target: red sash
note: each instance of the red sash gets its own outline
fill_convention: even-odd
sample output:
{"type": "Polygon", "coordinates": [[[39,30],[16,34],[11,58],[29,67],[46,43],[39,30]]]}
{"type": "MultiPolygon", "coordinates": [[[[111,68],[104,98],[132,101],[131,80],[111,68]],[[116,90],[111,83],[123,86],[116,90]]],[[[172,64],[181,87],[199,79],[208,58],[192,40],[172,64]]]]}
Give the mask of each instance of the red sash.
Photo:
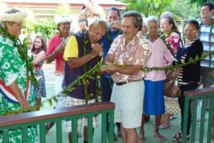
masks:
{"type": "MultiPolygon", "coordinates": [[[[19,103],[16,96],[12,93],[11,89],[7,86],[5,84],[1,79],[0,81],[0,93],[10,102],[14,103],[19,104],[19,103]]],[[[27,82],[25,94],[25,99],[27,100],[30,94],[30,83],[31,85],[30,80],[27,81],[27,82]]]]}

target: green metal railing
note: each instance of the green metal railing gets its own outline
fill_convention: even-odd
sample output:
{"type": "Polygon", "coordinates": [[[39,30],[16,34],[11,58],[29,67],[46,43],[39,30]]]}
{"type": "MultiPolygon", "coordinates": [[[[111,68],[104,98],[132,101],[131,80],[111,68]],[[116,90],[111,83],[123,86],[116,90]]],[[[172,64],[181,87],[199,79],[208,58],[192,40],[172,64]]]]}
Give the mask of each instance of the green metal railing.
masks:
{"type": "Polygon", "coordinates": [[[27,128],[30,126],[35,126],[35,124],[38,128],[39,136],[39,142],[42,143],[46,143],[45,123],[46,124],[51,122],[55,122],[56,126],[56,142],[59,143],[63,143],[62,134],[62,122],[67,120],[71,120],[72,122],[72,143],[77,143],[78,141],[77,120],[82,117],[84,117],[88,119],[88,143],[93,143],[93,116],[100,116],[101,114],[101,141],[99,142],[106,143],[108,139],[108,143],[113,143],[114,120],[114,110],[115,106],[113,103],[109,102],[104,102],[102,103],[98,103],[85,105],[66,108],[55,109],[47,110],[36,111],[32,112],[13,115],[4,116],[0,116],[0,133],[3,133],[3,143],[9,143],[9,131],[12,129],[21,129],[22,131],[22,143],[27,143],[27,128]],[[108,113],[108,119],[110,123],[109,126],[108,136],[106,132],[107,115],[108,113]]]}
{"type": "Polygon", "coordinates": [[[205,142],[210,143],[211,141],[212,121],[213,110],[214,94],[214,87],[209,87],[211,88],[207,88],[189,91],[185,92],[185,108],[184,115],[183,132],[182,130],[183,134],[182,142],[185,143],[187,142],[194,143],[196,142],[196,135],[198,138],[199,137],[198,141],[200,142],[198,143],[203,143],[205,142]],[[189,140],[187,137],[187,125],[188,113],[190,112],[188,108],[190,105],[191,107],[192,119],[191,130],[191,134],[189,140]],[[203,122],[205,121],[206,111],[206,106],[207,98],[209,98],[209,103],[208,120],[207,122],[203,122]],[[197,110],[198,102],[201,101],[202,101],[202,105],[201,110],[199,113],[197,110]],[[198,129],[197,126],[197,117],[200,116],[201,120],[199,127],[198,129]],[[197,132],[199,135],[197,136],[197,132]],[[206,135],[204,134],[205,132],[206,134],[206,135]]]}

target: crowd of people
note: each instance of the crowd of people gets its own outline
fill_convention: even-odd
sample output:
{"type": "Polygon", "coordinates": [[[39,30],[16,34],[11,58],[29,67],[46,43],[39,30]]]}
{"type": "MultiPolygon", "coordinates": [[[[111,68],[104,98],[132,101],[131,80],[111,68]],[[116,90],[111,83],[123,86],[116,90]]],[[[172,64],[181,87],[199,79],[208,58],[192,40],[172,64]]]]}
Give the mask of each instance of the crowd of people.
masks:
{"type": "MultiPolygon", "coordinates": [[[[151,115],[155,115],[154,138],[159,142],[164,142],[166,139],[159,129],[165,129],[170,127],[170,117],[174,118],[175,114],[181,114],[181,123],[179,131],[172,137],[174,142],[178,143],[182,141],[183,122],[185,97],[184,92],[190,90],[195,90],[201,85],[205,87],[213,86],[214,80],[209,77],[214,74],[214,56],[210,55],[203,59],[192,64],[176,69],[176,75],[181,92],[181,95],[177,98],[164,97],[164,85],[168,72],[164,70],[158,71],[153,70],[146,72],[141,69],[146,68],[171,66],[178,63],[182,64],[201,56],[214,50],[214,21],[212,18],[214,11],[214,3],[210,2],[205,2],[201,9],[201,23],[193,19],[188,21],[185,25],[183,31],[179,31],[174,20],[174,16],[172,12],[167,11],[161,14],[160,18],[154,16],[150,16],[146,18],[140,13],[136,11],[127,11],[123,13],[117,8],[113,7],[107,10],[105,20],[103,18],[103,12],[99,13],[100,7],[92,3],[85,6],[79,16],[78,20],[79,30],[73,33],[70,31],[72,23],[72,19],[67,16],[63,16],[56,21],[58,34],[54,36],[47,42],[43,36],[28,37],[28,45],[23,45],[19,38],[23,25],[23,21],[27,17],[27,13],[15,8],[11,8],[0,15],[0,99],[0,115],[6,115],[13,111],[25,110],[27,109],[40,110],[41,98],[46,98],[45,78],[43,68],[44,63],[48,64],[55,61],[55,78],[54,92],[58,99],[58,102],[54,108],[69,107],[80,105],[95,103],[97,94],[97,88],[101,88],[101,102],[110,101],[115,103],[114,121],[117,128],[114,134],[114,142],[121,136],[123,143],[136,143],[145,141],[144,126],[146,117],[151,115]],[[67,96],[60,96],[60,91],[66,88],[80,76],[88,71],[102,60],[105,65],[100,69],[99,74],[94,74],[92,79],[88,79],[87,82],[80,85],[75,85],[75,90],[67,94],[67,96]],[[137,132],[137,128],[140,128],[140,133],[137,132]],[[26,46],[25,51],[21,46],[26,46]],[[29,59],[33,56],[33,60],[29,59]]],[[[34,126],[28,126],[28,143],[35,143],[39,141],[37,128],[34,126]]],[[[9,131],[10,143],[21,142],[22,138],[22,133],[20,129],[9,131]]],[[[81,125],[84,125],[83,134],[84,143],[87,143],[87,121],[83,118],[78,120],[78,133],[81,134],[81,125]]],[[[68,141],[72,143],[72,127],[71,121],[65,121],[66,129],[68,133],[68,141]]],[[[191,134],[190,130],[192,118],[190,105],[189,110],[187,126],[187,139],[191,134]]],[[[99,120],[97,116],[93,118],[93,128],[95,129],[99,124],[99,120]]],[[[55,124],[51,123],[46,125],[46,133],[55,124]]],[[[108,132],[109,128],[108,116],[107,115],[106,132],[108,132]]],[[[213,124],[212,138],[214,141],[214,126],[213,124]]],[[[0,143],[3,139],[2,134],[0,131],[0,143]]]]}

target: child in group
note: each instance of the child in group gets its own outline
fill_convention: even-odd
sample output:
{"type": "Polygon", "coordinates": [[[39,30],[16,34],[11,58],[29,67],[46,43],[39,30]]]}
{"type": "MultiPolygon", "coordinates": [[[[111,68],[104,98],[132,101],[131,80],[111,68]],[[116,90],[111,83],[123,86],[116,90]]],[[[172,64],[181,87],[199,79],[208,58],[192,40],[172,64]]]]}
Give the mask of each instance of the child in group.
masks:
{"type": "Polygon", "coordinates": [[[32,63],[34,64],[35,68],[35,74],[38,82],[39,83],[35,85],[36,104],[36,110],[38,110],[40,109],[41,101],[41,97],[46,97],[46,91],[45,82],[44,73],[42,67],[43,64],[45,60],[45,56],[47,47],[46,43],[43,37],[41,36],[36,36],[34,40],[33,41],[33,46],[31,52],[33,56],[33,60],[32,63]]]}

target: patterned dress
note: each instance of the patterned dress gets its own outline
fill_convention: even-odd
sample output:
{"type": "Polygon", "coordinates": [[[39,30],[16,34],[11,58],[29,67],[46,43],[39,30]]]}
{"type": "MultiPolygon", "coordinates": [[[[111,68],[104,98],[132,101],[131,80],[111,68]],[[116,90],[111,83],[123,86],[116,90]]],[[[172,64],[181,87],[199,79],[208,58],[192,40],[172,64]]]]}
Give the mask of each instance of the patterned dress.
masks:
{"type": "MultiPolygon", "coordinates": [[[[17,103],[17,100],[12,98],[12,95],[8,95],[3,89],[3,86],[7,87],[13,83],[15,81],[17,82],[18,86],[24,96],[25,91],[27,91],[26,93],[29,95],[27,99],[31,106],[34,106],[35,102],[35,97],[33,91],[33,86],[27,84],[27,80],[26,65],[25,61],[21,60],[18,52],[16,47],[13,46],[14,42],[10,40],[10,39],[3,36],[0,36],[0,86],[0,115],[6,114],[6,112],[10,112],[19,110],[21,107],[19,103],[17,103]]],[[[21,143],[22,141],[22,135],[21,130],[17,129],[14,129],[9,131],[9,143],[21,143]]],[[[28,127],[28,143],[34,143],[38,142],[37,132],[36,127],[28,127]]],[[[1,133],[0,134],[0,142],[2,143],[3,137],[1,133]]]]}
{"type": "MultiPolygon", "coordinates": [[[[180,114],[180,108],[178,104],[178,98],[174,98],[166,97],[165,95],[165,108],[166,112],[164,113],[173,114],[180,114]]],[[[180,44],[182,41],[182,40],[179,34],[174,32],[172,32],[167,39],[167,43],[168,42],[170,46],[170,50],[173,55],[176,56],[176,54],[180,46],[180,44]]]]}
{"type": "Polygon", "coordinates": [[[35,65],[35,75],[37,79],[38,83],[35,87],[35,95],[37,98],[46,97],[46,91],[45,80],[44,73],[42,67],[42,66],[44,62],[42,61],[40,62],[38,63],[40,64],[35,65]]]}

